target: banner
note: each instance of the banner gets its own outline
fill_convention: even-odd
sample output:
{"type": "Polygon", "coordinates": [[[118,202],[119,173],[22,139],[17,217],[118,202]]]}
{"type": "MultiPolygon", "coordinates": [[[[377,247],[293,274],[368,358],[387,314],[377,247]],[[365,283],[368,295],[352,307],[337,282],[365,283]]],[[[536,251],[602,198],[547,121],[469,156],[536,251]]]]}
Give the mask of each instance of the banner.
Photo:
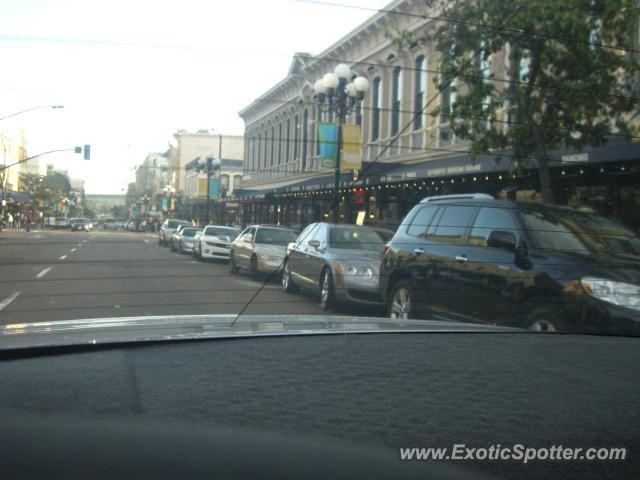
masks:
{"type": "Polygon", "coordinates": [[[166,210],[165,211],[169,209],[169,198],[163,198],[162,201],[162,210],[166,210]]]}
{"type": "Polygon", "coordinates": [[[216,199],[220,198],[220,180],[216,178],[211,178],[210,181],[210,189],[209,193],[210,195],[210,199],[216,199]]]}
{"type": "Polygon", "coordinates": [[[337,126],[333,123],[319,122],[318,125],[319,151],[320,149],[320,164],[322,168],[335,168],[338,136],[337,126]]]}
{"type": "Polygon", "coordinates": [[[343,169],[358,170],[362,168],[361,137],[361,129],[360,125],[354,124],[344,124],[342,132],[343,134],[343,155],[341,163],[341,168],[343,169]]]}

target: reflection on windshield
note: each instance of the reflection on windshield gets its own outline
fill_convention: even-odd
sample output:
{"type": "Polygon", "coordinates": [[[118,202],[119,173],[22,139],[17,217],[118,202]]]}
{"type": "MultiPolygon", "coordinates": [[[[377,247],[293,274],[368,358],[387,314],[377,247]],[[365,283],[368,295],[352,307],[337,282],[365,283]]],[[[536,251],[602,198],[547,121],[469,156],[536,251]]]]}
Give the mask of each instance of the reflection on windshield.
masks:
{"type": "Polygon", "coordinates": [[[616,223],[595,215],[573,211],[532,209],[523,210],[523,220],[536,248],[558,250],[581,253],[595,253],[608,252],[621,254],[640,255],[640,242],[633,232],[616,223]]]}
{"type": "Polygon", "coordinates": [[[330,232],[330,245],[332,248],[345,249],[353,249],[377,251],[382,251],[384,243],[381,237],[373,231],[362,229],[357,229],[342,227],[333,227],[330,232]]]}
{"type": "Polygon", "coordinates": [[[297,237],[295,233],[291,231],[279,229],[260,228],[257,233],[255,241],[257,243],[264,244],[283,245],[285,246],[291,242],[295,242],[297,237]]]}

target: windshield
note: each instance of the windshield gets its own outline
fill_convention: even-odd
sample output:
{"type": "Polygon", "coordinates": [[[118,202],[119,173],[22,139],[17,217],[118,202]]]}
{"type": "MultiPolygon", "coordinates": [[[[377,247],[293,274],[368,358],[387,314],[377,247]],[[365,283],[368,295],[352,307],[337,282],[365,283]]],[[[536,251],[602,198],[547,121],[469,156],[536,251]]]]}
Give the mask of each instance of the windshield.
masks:
{"type": "Polygon", "coordinates": [[[592,254],[607,252],[621,254],[640,255],[640,241],[634,232],[617,223],[600,216],[575,211],[547,209],[524,208],[522,217],[527,231],[531,237],[536,248],[545,249],[562,250],[569,252],[592,254]]]}
{"type": "Polygon", "coordinates": [[[362,229],[343,227],[333,227],[330,232],[330,244],[331,248],[361,250],[382,251],[384,245],[384,241],[378,233],[374,231],[362,229]]]}
{"type": "Polygon", "coordinates": [[[285,245],[296,241],[297,236],[295,232],[289,230],[268,228],[259,228],[255,238],[255,243],[262,244],[285,245]]]}
{"type": "Polygon", "coordinates": [[[221,227],[208,227],[203,231],[204,235],[209,236],[214,236],[222,238],[229,240],[233,240],[240,233],[240,229],[221,227]]]}
{"type": "Polygon", "coordinates": [[[271,0],[156,2],[149,0],[25,0],[0,2],[2,68],[0,76],[0,310],[0,326],[36,322],[187,315],[232,315],[235,329],[247,315],[318,317],[330,315],[420,321],[438,320],[536,331],[636,335],[640,321],[640,40],[637,0],[436,1],[400,0],[271,0]]]}
{"type": "Polygon", "coordinates": [[[184,228],[181,232],[181,236],[186,237],[194,237],[197,232],[201,231],[200,229],[190,228],[184,228]]]}

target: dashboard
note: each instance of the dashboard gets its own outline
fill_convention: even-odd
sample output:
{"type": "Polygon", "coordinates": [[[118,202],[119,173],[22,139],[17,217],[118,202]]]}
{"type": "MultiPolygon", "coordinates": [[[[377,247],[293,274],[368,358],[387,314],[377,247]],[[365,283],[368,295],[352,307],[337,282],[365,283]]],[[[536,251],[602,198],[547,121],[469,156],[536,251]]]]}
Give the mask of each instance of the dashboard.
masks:
{"type": "Polygon", "coordinates": [[[236,478],[246,476],[247,467],[261,477],[410,478],[477,478],[480,474],[493,478],[634,478],[640,468],[637,453],[640,449],[640,344],[635,338],[517,333],[394,333],[252,338],[40,350],[0,354],[0,454],[5,472],[18,472],[16,479],[56,472],[55,477],[81,472],[78,478],[144,477],[155,478],[196,478],[204,472],[236,478]],[[401,447],[450,447],[459,444],[472,448],[521,444],[534,447],[625,447],[630,454],[624,461],[533,461],[526,464],[514,461],[400,461],[401,447]]]}

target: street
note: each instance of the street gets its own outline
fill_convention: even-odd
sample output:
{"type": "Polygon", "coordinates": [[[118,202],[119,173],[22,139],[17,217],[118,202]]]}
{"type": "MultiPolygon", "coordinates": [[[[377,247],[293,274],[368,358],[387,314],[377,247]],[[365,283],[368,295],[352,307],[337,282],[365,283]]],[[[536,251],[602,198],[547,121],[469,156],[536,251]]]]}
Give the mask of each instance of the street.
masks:
{"type": "MultiPolygon", "coordinates": [[[[158,245],[156,233],[41,231],[4,231],[0,232],[0,323],[17,323],[72,319],[181,314],[223,314],[238,313],[252,298],[265,281],[254,281],[246,274],[229,274],[227,262],[199,262],[189,255],[180,255],[158,245]]],[[[282,293],[279,278],[271,281],[255,298],[245,312],[256,314],[321,314],[318,297],[282,293]]]]}

